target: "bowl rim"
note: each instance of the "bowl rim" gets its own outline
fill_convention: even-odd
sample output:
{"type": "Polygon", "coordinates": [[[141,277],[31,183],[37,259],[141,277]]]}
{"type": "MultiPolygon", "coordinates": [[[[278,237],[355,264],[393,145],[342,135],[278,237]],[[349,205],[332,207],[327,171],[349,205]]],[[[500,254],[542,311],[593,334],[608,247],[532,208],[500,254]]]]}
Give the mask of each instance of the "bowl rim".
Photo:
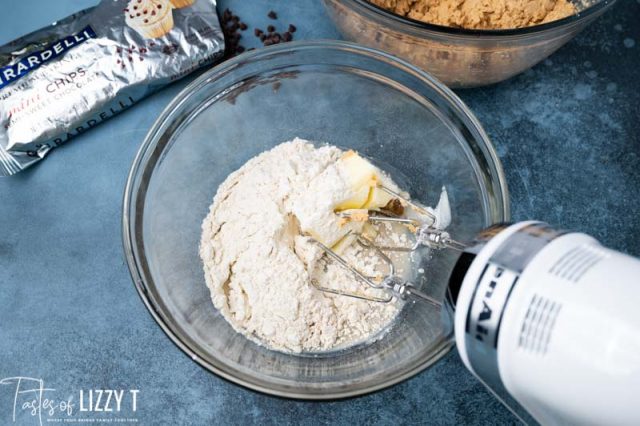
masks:
{"type": "Polygon", "coordinates": [[[384,19],[396,22],[398,24],[409,28],[448,35],[461,36],[485,37],[508,36],[516,36],[531,35],[555,29],[567,25],[571,25],[589,17],[596,15],[616,3],[617,0],[602,0],[573,15],[557,20],[542,24],[519,28],[509,29],[473,29],[459,28],[429,23],[401,16],[371,3],[367,0],[331,0],[334,1],[348,3],[353,7],[360,7],[384,19]]]}
{"type": "Polygon", "coordinates": [[[506,222],[510,219],[510,208],[509,193],[503,168],[496,151],[486,133],[475,116],[456,94],[433,76],[403,60],[377,49],[361,46],[355,43],[336,40],[313,40],[309,41],[298,41],[275,45],[247,52],[219,64],[200,75],[179,92],[163,110],[151,126],[138,150],[130,168],[123,194],[122,215],[122,236],[125,259],[133,282],[140,297],[152,317],[174,344],[194,361],[207,370],[228,381],[255,391],[275,396],[303,400],[332,400],[352,397],[371,393],[392,386],[416,375],[432,365],[449,352],[454,345],[452,334],[440,340],[434,349],[434,355],[429,360],[410,366],[404,371],[388,380],[373,386],[348,390],[339,389],[328,393],[305,393],[289,389],[274,389],[263,385],[261,381],[233,374],[203,360],[170,326],[156,307],[148,292],[142,267],[138,255],[135,239],[136,224],[135,207],[140,195],[140,180],[144,179],[148,161],[147,154],[153,150],[159,141],[157,135],[176,108],[196,90],[218,77],[228,73],[250,58],[268,57],[281,52],[305,49],[338,49],[353,53],[368,55],[378,60],[387,60],[402,68],[415,74],[427,84],[432,84],[446,100],[462,111],[475,129],[486,148],[485,155],[495,168],[496,179],[501,192],[502,211],[498,212],[506,222]]]}

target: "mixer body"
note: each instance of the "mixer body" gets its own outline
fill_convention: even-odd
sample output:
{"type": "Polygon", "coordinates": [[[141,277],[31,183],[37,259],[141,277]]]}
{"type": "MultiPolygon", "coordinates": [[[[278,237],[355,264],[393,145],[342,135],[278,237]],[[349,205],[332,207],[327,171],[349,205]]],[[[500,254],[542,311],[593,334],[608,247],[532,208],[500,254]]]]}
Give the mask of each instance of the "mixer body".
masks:
{"type": "Polygon", "coordinates": [[[640,260],[603,247],[594,239],[584,234],[559,232],[541,222],[524,222],[512,225],[503,225],[489,229],[479,237],[478,242],[463,252],[451,276],[450,296],[455,306],[455,333],[458,349],[466,367],[498,395],[508,394],[541,424],[640,424],[640,260]]]}

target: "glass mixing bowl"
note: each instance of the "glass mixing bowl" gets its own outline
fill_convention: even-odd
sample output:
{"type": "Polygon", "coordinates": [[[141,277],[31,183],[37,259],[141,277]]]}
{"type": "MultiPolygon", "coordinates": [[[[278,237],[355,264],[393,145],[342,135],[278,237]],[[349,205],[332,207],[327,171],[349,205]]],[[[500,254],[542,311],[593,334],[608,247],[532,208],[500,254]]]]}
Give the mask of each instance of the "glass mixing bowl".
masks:
{"type": "Polygon", "coordinates": [[[367,46],[384,50],[408,61],[429,72],[452,88],[478,87],[503,81],[528,69],[547,57],[570,40],[605,11],[614,4],[616,0],[585,0],[574,2],[590,6],[579,6],[579,14],[545,24],[513,30],[469,30],[429,24],[400,16],[373,5],[366,0],[323,0],[329,14],[345,38],[367,46]]]}
{"type": "MultiPolygon", "coordinates": [[[[468,109],[451,91],[422,71],[385,53],[343,42],[286,43],[243,54],[208,71],[184,89],[164,111],[149,132],[133,164],[125,192],[123,219],[124,246],[129,267],[140,296],[159,325],[182,350],[207,369],[248,388],[282,396],[313,399],[344,397],[379,389],[414,375],[443,356],[453,346],[450,312],[419,303],[407,303],[390,331],[379,340],[332,352],[311,354],[288,354],[269,350],[236,333],[213,306],[205,282],[198,250],[202,221],[221,181],[253,156],[295,136],[355,149],[389,167],[416,199],[431,204],[435,203],[444,184],[448,190],[453,212],[452,233],[462,240],[472,238],[478,230],[492,223],[509,219],[507,191],[500,163],[484,131],[468,109]]],[[[443,251],[423,260],[427,272],[417,286],[443,300],[449,272],[457,255],[443,251]]]]}

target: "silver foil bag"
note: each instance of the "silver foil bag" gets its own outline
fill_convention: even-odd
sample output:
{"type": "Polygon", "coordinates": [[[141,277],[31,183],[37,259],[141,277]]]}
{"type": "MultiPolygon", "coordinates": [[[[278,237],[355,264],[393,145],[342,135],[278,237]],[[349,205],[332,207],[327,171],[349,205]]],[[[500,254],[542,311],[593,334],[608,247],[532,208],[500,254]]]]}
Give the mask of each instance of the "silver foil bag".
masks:
{"type": "Polygon", "coordinates": [[[84,10],[0,47],[0,176],[12,175],[42,159],[49,151],[122,111],[159,88],[219,59],[224,54],[224,39],[217,15],[215,0],[104,0],[95,7],[84,10]]]}

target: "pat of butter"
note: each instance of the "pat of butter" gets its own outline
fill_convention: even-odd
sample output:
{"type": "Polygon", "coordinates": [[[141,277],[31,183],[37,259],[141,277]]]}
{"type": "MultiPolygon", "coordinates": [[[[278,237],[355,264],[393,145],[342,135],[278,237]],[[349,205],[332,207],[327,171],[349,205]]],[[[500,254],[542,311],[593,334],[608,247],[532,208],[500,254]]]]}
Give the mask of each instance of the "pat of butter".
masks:
{"type": "Polygon", "coordinates": [[[352,195],[335,206],[335,211],[340,211],[352,209],[374,209],[386,206],[393,197],[379,187],[381,182],[387,179],[379,169],[352,150],[350,150],[339,159],[336,164],[348,187],[352,189],[352,195]]]}
{"type": "Polygon", "coordinates": [[[330,167],[329,167],[309,185],[308,190],[301,196],[306,199],[304,211],[296,212],[300,222],[302,231],[308,234],[318,241],[340,253],[354,242],[355,236],[363,232],[363,228],[366,223],[366,213],[358,220],[345,220],[339,217],[336,213],[347,210],[376,209],[385,206],[394,198],[379,187],[383,184],[394,190],[398,190],[395,184],[379,169],[354,151],[347,151],[330,167]],[[319,199],[318,194],[323,194],[319,199]],[[328,188],[332,189],[327,193],[328,188]]]}

